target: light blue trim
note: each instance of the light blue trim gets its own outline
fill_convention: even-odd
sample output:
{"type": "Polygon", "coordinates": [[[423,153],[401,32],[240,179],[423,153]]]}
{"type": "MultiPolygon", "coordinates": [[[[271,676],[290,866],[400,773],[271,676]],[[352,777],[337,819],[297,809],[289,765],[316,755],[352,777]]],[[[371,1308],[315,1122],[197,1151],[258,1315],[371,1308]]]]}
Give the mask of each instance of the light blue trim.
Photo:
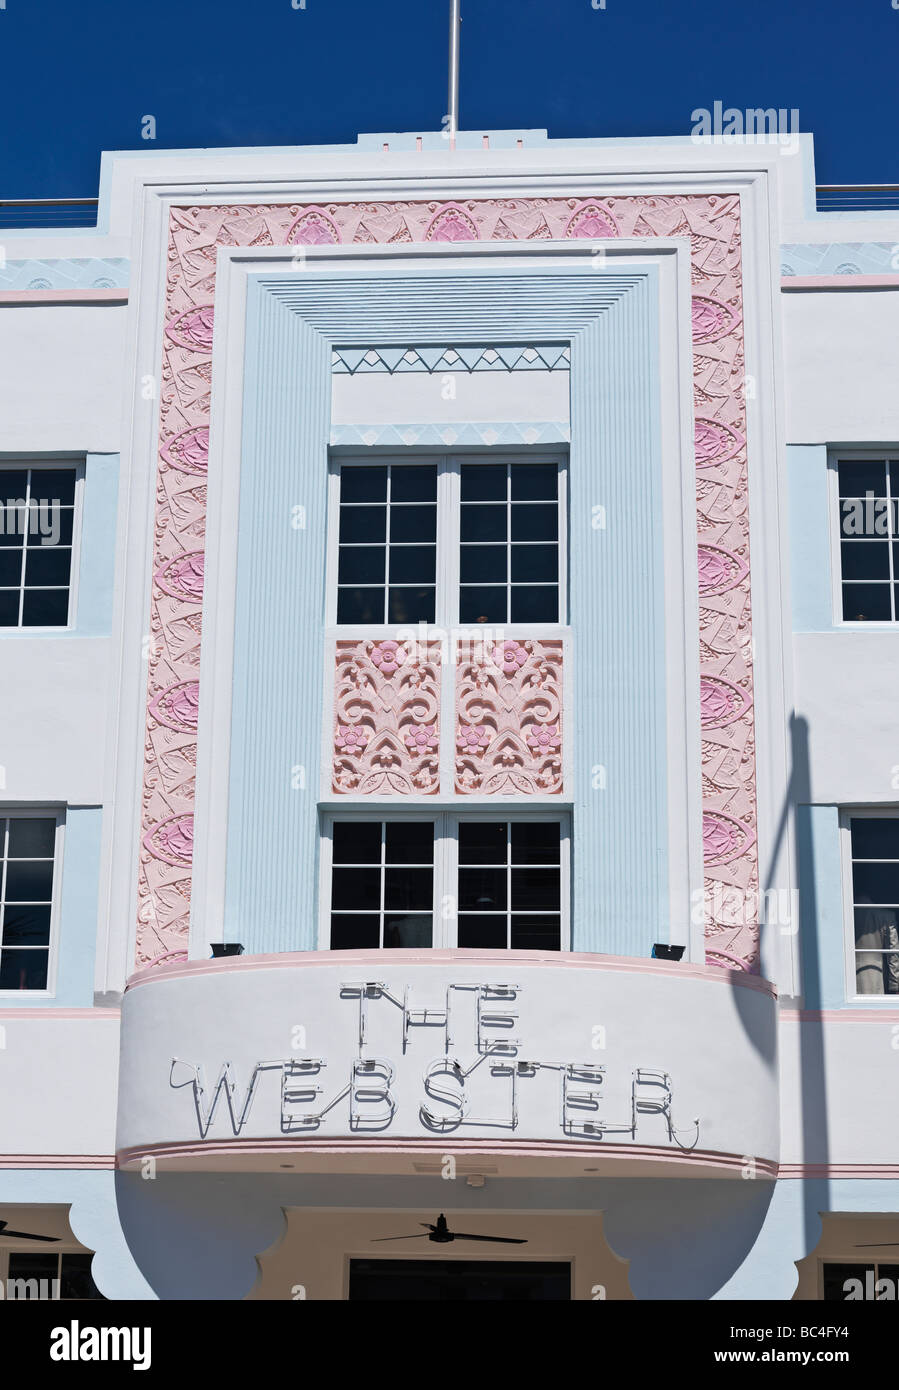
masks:
{"type": "Polygon", "coordinates": [[[2,1000],[2,1008],[35,1007],[59,1008],[63,1007],[88,1008],[93,1005],[95,956],[98,924],[100,848],[103,812],[101,807],[70,807],[66,809],[59,895],[59,918],[55,991],[52,998],[23,991],[18,995],[5,995],[2,1000]]]}
{"type": "Polygon", "coordinates": [[[433,374],[437,372],[524,371],[570,370],[570,347],[566,344],[502,344],[485,344],[454,347],[441,346],[347,347],[335,347],[332,354],[332,371],[335,375],[379,373],[399,374],[413,372],[433,374]]]}
{"type": "Polygon", "coordinates": [[[574,781],[573,950],[649,956],[653,940],[668,940],[668,899],[664,628],[655,266],[625,272],[588,267],[561,272],[406,270],[249,277],[242,474],[240,496],[225,917],[225,935],[255,953],[317,947],[315,854],[318,838],[317,793],[322,740],[323,615],[325,610],[326,460],[330,406],[330,356],[333,342],[473,342],[568,337],[572,342],[572,444],[570,477],[571,653],[566,676],[566,710],[579,739],[574,781]],[[296,506],[305,507],[305,530],[290,527],[296,506]],[[605,790],[593,790],[595,766],[606,768],[605,790]],[[605,507],[607,528],[593,529],[595,507],[605,507]]]}
{"type": "Polygon", "coordinates": [[[836,806],[799,804],[796,809],[797,862],[802,978],[801,988],[805,1007],[810,1010],[847,1008],[845,980],[845,938],[848,927],[844,920],[839,810],[836,806]]]}
{"type": "MultiPolygon", "coordinates": [[[[808,244],[785,244],[780,247],[782,276],[863,275],[880,275],[894,273],[899,277],[899,266],[896,262],[896,246],[894,242],[870,242],[861,243],[827,242],[808,244]]],[[[894,212],[893,217],[899,217],[899,213],[894,212]]]]}
{"type": "Polygon", "coordinates": [[[116,552],[118,485],[120,459],[118,454],[88,454],[85,466],[81,528],[80,559],[75,634],[79,636],[107,636],[111,634],[116,568],[116,552]]]}
{"type": "Polygon", "coordinates": [[[516,422],[462,423],[456,421],[441,423],[405,423],[398,425],[371,424],[345,424],[332,427],[330,437],[331,447],[428,447],[457,448],[508,445],[527,445],[567,443],[570,439],[570,426],[568,422],[516,422]]]}
{"type": "Polygon", "coordinates": [[[818,632],[834,630],[833,618],[830,497],[828,487],[827,446],[823,445],[788,445],[787,460],[790,518],[790,558],[793,628],[797,632],[818,632]]]}
{"type": "MultiPolygon", "coordinates": [[[[130,259],[121,258],[82,258],[27,260],[8,260],[0,264],[0,291],[45,290],[43,289],[70,290],[110,288],[126,288],[129,282],[130,259]]],[[[31,229],[35,236],[39,229],[31,229]]],[[[0,237],[7,235],[4,229],[0,237]]]]}

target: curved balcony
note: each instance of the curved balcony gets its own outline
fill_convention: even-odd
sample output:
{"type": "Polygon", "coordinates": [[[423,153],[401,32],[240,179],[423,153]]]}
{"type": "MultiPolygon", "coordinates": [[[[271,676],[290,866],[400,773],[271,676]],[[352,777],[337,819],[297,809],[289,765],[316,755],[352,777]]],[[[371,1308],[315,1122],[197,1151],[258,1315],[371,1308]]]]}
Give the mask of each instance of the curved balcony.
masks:
{"type": "Polygon", "coordinates": [[[440,1173],[444,1155],[464,1156],[471,1170],[514,1176],[558,1176],[576,1173],[739,1176],[751,1162],[754,1176],[774,1176],[778,1157],[776,1005],[772,986],[755,976],[711,967],[570,953],[383,950],[287,954],[172,963],[132,977],[123,1004],[117,1147],[120,1167],[131,1168],[150,1155],[167,1169],[440,1173]]]}

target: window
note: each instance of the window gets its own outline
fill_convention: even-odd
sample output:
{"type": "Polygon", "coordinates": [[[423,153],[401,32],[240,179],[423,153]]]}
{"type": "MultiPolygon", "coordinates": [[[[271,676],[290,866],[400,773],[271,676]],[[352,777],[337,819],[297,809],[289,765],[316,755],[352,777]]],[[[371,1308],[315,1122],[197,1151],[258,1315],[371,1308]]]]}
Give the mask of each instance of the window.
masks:
{"type": "Polygon", "coordinates": [[[103,1300],[104,1298],[94,1283],[91,1273],[92,1253],[36,1253],[24,1252],[10,1252],[7,1278],[37,1282],[25,1287],[19,1296],[39,1298],[43,1295],[64,1300],[103,1300]]]}
{"type": "Polygon", "coordinates": [[[493,455],[431,460],[412,455],[387,461],[341,460],[335,475],[336,585],[332,611],[337,625],[434,623],[557,624],[564,621],[565,474],[559,460],[525,456],[500,460],[493,455]]]}
{"type": "Polygon", "coordinates": [[[0,467],[0,628],[66,627],[69,619],[76,476],[76,467],[0,467]]]}
{"type": "Polygon", "coordinates": [[[852,815],[848,821],[851,859],[851,888],[853,923],[853,961],[856,993],[860,995],[899,994],[899,815],[852,815]]]}
{"type": "Polygon", "coordinates": [[[46,990],[48,982],[57,820],[55,816],[14,814],[0,817],[0,850],[2,854],[0,889],[0,990],[46,990]]]}
{"type": "Polygon", "coordinates": [[[567,826],[564,820],[535,813],[506,819],[489,816],[442,814],[429,817],[333,818],[323,858],[328,908],[330,949],[450,946],[486,949],[560,950],[567,937],[567,826]]]}
{"type": "Polygon", "coordinates": [[[891,622],[899,618],[899,457],[838,458],[836,465],[840,562],[840,609],[844,622],[891,622]]]}
{"type": "Polygon", "coordinates": [[[895,1300],[899,1283],[899,1265],[875,1263],[839,1263],[823,1262],[822,1267],[822,1301],[856,1301],[860,1299],[876,1299],[883,1298],[895,1300]],[[890,1281],[885,1284],[876,1285],[881,1281],[890,1281]]]}

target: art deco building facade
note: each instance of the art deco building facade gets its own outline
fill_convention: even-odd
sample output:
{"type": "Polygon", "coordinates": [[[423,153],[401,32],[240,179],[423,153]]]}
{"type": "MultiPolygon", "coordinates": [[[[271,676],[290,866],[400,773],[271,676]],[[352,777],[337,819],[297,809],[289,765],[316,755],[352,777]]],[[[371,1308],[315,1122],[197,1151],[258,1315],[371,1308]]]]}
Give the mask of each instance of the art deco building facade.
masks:
{"type": "Polygon", "coordinates": [[[898,217],[816,211],[811,141],[558,141],[534,131],[360,138],[357,146],[107,156],[96,229],[5,232],[0,285],[0,565],[2,914],[0,1005],[0,1278],[59,1278],[63,1296],[302,1299],[512,1296],[523,1298],[843,1298],[849,1277],[893,1277],[899,1264],[899,1128],[894,1096],[899,1025],[899,530],[898,217]]]}

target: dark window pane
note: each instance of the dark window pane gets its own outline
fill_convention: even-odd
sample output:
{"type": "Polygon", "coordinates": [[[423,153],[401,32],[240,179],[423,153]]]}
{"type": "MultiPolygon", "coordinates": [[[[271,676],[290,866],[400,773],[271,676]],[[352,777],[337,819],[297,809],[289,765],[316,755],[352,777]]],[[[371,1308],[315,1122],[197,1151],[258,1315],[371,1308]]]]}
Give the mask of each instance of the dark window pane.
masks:
{"type": "Polygon", "coordinates": [[[7,864],[5,897],[8,902],[50,901],[52,894],[53,861],[11,860],[7,864]]]}
{"type": "Polygon", "coordinates": [[[21,583],[22,573],[22,551],[20,547],[15,549],[0,549],[0,586],[17,585],[21,583]]]}
{"type": "Polygon", "coordinates": [[[838,465],[839,487],[839,497],[863,497],[870,491],[876,496],[886,496],[886,468],[884,460],[856,460],[854,461],[840,461],[838,465]]]}
{"type": "Polygon", "coordinates": [[[507,902],[506,870],[501,868],[496,869],[463,867],[459,871],[459,911],[489,911],[505,910],[507,902]]]}
{"type": "Polygon", "coordinates": [[[899,817],[853,817],[850,821],[851,845],[852,857],[856,859],[880,859],[899,858],[899,817]]]}
{"type": "Polygon", "coordinates": [[[7,904],[4,910],[2,933],[3,946],[49,946],[51,905],[40,906],[7,904]]]}
{"type": "Polygon", "coordinates": [[[48,952],[43,950],[17,949],[8,950],[4,948],[0,953],[0,990],[34,990],[45,989],[47,984],[48,952]]]}
{"type": "Polygon", "coordinates": [[[527,867],[529,868],[513,868],[511,875],[511,906],[513,911],[542,910],[558,910],[560,906],[560,870],[556,868],[527,867]]]}
{"type": "Polygon", "coordinates": [[[55,820],[46,818],[14,818],[10,822],[8,856],[15,858],[52,858],[54,854],[56,824],[55,820]]]}
{"type": "Polygon", "coordinates": [[[474,865],[482,864],[503,865],[507,859],[507,827],[505,822],[473,822],[463,821],[459,823],[458,844],[459,864],[474,865]]]}
{"type": "Polygon", "coordinates": [[[366,916],[332,914],[331,919],[330,950],[353,949],[377,949],[380,944],[380,920],[377,914],[366,916]]]}
{"type": "Polygon", "coordinates": [[[853,866],[853,896],[856,904],[867,902],[890,905],[899,904],[899,863],[866,862],[855,862],[853,866]]]}
{"type": "Polygon", "coordinates": [[[33,548],[29,547],[26,556],[25,583],[31,586],[42,585],[67,585],[70,577],[71,551],[68,547],[47,547],[33,548]]]}
{"type": "Polygon", "coordinates": [[[890,492],[893,497],[899,497],[899,460],[891,460],[889,464],[890,482],[890,492]]]}
{"type": "Polygon", "coordinates": [[[381,824],[376,821],[355,822],[338,820],[333,823],[332,854],[332,862],[336,864],[380,864],[381,852],[381,824]]]}
{"type": "Polygon", "coordinates": [[[29,547],[51,549],[57,546],[70,546],[72,540],[74,513],[72,507],[43,507],[35,505],[30,510],[27,527],[29,547]]]}
{"type": "Polygon", "coordinates": [[[8,1273],[10,1278],[26,1280],[51,1281],[58,1277],[58,1256],[54,1254],[44,1254],[28,1252],[18,1252],[10,1251],[8,1273]]]}
{"type": "Polygon", "coordinates": [[[389,579],[392,584],[412,583],[421,585],[434,583],[436,567],[436,547],[432,545],[404,545],[390,547],[389,579]]]}
{"type": "Polygon", "coordinates": [[[337,624],[384,623],[384,588],[355,588],[339,588],[338,593],[337,624]]]}
{"type": "Polygon", "coordinates": [[[391,475],[391,490],[390,494],[392,502],[429,502],[436,501],[437,491],[437,469],[435,465],[402,465],[393,467],[391,475]]]}
{"type": "Polygon", "coordinates": [[[890,584],[862,584],[844,583],[842,587],[843,617],[845,621],[887,621],[891,619],[890,584]]]}
{"type": "Polygon", "coordinates": [[[91,1274],[92,1254],[64,1254],[61,1258],[61,1274],[60,1295],[61,1299],[84,1300],[103,1300],[104,1296],[98,1291],[91,1274]]]}
{"type": "Polygon", "coordinates": [[[511,860],[513,865],[558,865],[560,861],[560,827],[558,822],[513,821],[511,825],[511,860]]]}
{"type": "Polygon", "coordinates": [[[465,624],[470,623],[503,623],[507,621],[508,592],[505,586],[461,586],[460,591],[460,621],[465,624]]]}
{"type": "Polygon", "coordinates": [[[27,469],[0,469],[0,501],[5,502],[12,500],[25,498],[27,485],[27,469]]]}
{"type": "Polygon", "coordinates": [[[505,465],[462,464],[461,469],[461,502],[478,501],[504,501],[507,496],[507,470],[505,465]]]}
{"type": "Polygon", "coordinates": [[[485,916],[477,915],[459,915],[458,920],[458,944],[460,948],[478,949],[505,948],[507,944],[507,921],[504,915],[485,916]]]}
{"type": "Polygon", "coordinates": [[[0,590],[0,627],[16,626],[18,622],[20,595],[18,590],[6,591],[0,590]]]}
{"type": "Polygon", "coordinates": [[[385,869],[385,910],[431,911],[433,904],[433,870],[429,868],[404,868],[385,869]]]}
{"type": "Polygon", "coordinates": [[[435,622],[435,589],[431,587],[392,587],[389,592],[388,613],[388,622],[402,624],[420,622],[435,622]]]}
{"type": "Polygon", "coordinates": [[[507,581],[507,550],[505,545],[461,545],[460,578],[462,584],[482,584],[486,583],[503,584],[507,581]]]}
{"type": "Polygon", "coordinates": [[[463,505],[461,509],[461,540],[473,542],[492,542],[505,541],[507,537],[507,508],[503,505],[463,505]]]}
{"type": "Polygon", "coordinates": [[[350,543],[355,542],[376,544],[384,542],[386,538],[386,521],[387,507],[363,506],[341,508],[339,537],[340,543],[350,543]]]}
{"type": "Polygon", "coordinates": [[[875,1275],[875,1266],[855,1263],[825,1263],[822,1268],[823,1282],[823,1301],[846,1301],[849,1291],[843,1286],[851,1279],[860,1280],[864,1291],[868,1275],[873,1282],[875,1275]]]}
{"type": "Polygon", "coordinates": [[[429,947],[432,942],[432,916],[423,914],[417,915],[385,915],[384,928],[384,946],[390,948],[404,948],[429,947]]]}
{"type": "Polygon", "coordinates": [[[68,619],[69,595],[68,589],[26,591],[24,595],[22,626],[66,626],[68,619]]]}
{"type": "Polygon", "coordinates": [[[511,575],[512,582],[558,582],[558,548],[556,544],[518,544],[512,546],[511,575]]]}
{"type": "Polygon", "coordinates": [[[24,505],[16,506],[8,504],[0,507],[0,546],[6,548],[21,549],[28,527],[24,505]]]}
{"type": "Polygon", "coordinates": [[[434,542],[436,538],[436,505],[410,505],[390,507],[390,539],[392,543],[413,542],[434,542]]]}
{"type": "Polygon", "coordinates": [[[888,579],[890,559],[889,552],[889,542],[865,541],[842,541],[840,546],[841,556],[841,572],[843,579],[888,579]]]}
{"type": "Polygon", "coordinates": [[[857,906],[854,911],[854,923],[855,945],[858,950],[879,952],[889,950],[899,918],[899,908],[874,906],[857,906]]]}
{"type": "Polygon", "coordinates": [[[75,470],[71,468],[65,469],[32,469],[30,499],[46,503],[55,503],[61,507],[66,506],[71,507],[74,503],[75,479],[75,470]]]}
{"type": "Polygon", "coordinates": [[[332,900],[331,905],[334,910],[378,910],[380,906],[380,870],[376,868],[361,868],[335,867],[332,872],[332,900]]]}
{"type": "Polygon", "coordinates": [[[522,950],[561,950],[561,938],[560,917],[553,915],[542,916],[536,915],[513,914],[511,918],[511,948],[522,950]]]}
{"type": "Polygon", "coordinates": [[[558,536],[558,506],[554,504],[534,504],[512,505],[511,537],[513,541],[555,541],[558,536]]]}
{"type": "Polygon", "coordinates": [[[434,827],[432,822],[410,822],[399,821],[386,823],[386,862],[390,864],[433,864],[434,827]]]}
{"type": "Polygon", "coordinates": [[[885,498],[876,498],[870,496],[865,498],[841,499],[839,506],[840,533],[843,538],[887,538],[891,533],[896,534],[896,503],[885,498]]]}
{"type": "Polygon", "coordinates": [[[558,495],[558,469],[556,465],[545,465],[513,464],[511,468],[511,496],[513,501],[528,500],[556,500],[558,495]]]}
{"type": "Polygon", "coordinates": [[[511,597],[511,621],[515,623],[530,622],[554,623],[558,621],[558,588],[554,585],[539,586],[513,585],[511,597]]]}
{"type": "Polygon", "coordinates": [[[360,547],[340,547],[339,554],[338,583],[344,585],[369,584],[383,584],[385,580],[385,563],[386,549],[382,546],[362,546],[360,547]]]}
{"type": "Polygon", "coordinates": [[[386,501],[387,487],[387,466],[347,466],[341,469],[341,501],[353,503],[386,501]]]}

